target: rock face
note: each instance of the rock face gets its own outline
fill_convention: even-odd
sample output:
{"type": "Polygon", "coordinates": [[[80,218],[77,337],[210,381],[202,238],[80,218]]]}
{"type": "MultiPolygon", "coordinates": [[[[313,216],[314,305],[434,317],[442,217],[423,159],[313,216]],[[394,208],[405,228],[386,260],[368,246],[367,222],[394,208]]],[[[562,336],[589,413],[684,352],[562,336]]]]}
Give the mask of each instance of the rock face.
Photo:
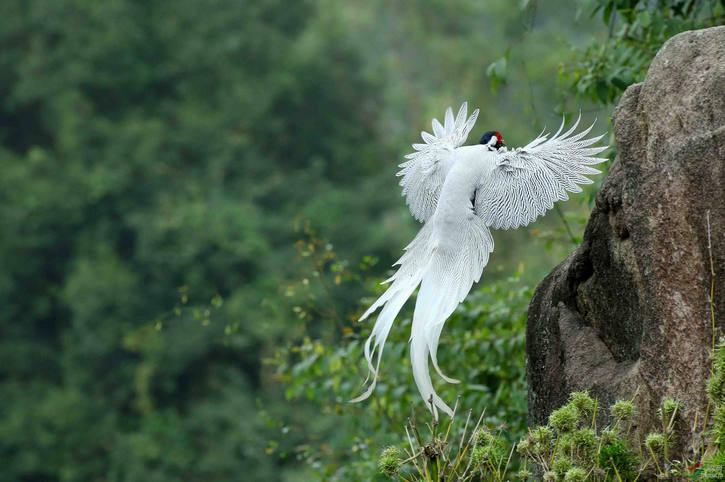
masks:
{"type": "Polygon", "coordinates": [[[571,390],[589,389],[605,408],[617,399],[631,399],[636,392],[639,411],[638,430],[644,434],[659,426],[657,411],[663,397],[673,397],[683,404],[678,453],[686,456],[696,415],[700,425],[707,405],[705,382],[709,375],[713,331],[709,300],[711,284],[710,251],[715,269],[714,313],[718,337],[725,327],[725,26],[678,34],[667,42],[654,59],[644,82],[627,88],[616,110],[614,121],[617,156],[599,192],[581,245],[537,287],[529,309],[527,332],[527,369],[530,424],[545,424],[551,411],[565,403],[571,390]],[[709,251],[706,214],[709,210],[712,247],[709,251]]]}

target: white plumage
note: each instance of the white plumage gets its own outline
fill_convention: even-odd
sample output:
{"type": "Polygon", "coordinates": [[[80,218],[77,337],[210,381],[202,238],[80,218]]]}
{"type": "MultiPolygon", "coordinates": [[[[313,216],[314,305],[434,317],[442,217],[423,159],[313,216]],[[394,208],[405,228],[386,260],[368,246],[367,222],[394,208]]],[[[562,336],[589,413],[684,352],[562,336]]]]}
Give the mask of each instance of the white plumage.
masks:
{"type": "Polygon", "coordinates": [[[604,136],[584,139],[594,125],[572,136],[580,120],[562,135],[564,122],[554,136],[540,135],[525,147],[512,150],[503,147],[496,149],[496,137],[486,144],[463,146],[478,116],[478,109],[467,117],[467,103],[463,103],[455,119],[450,107],[446,112],[443,126],[436,118],[432,122],[433,135],[422,131],[423,144],[412,144],[416,152],[407,155],[400,172],[402,192],[413,216],[425,224],[397,262],[398,270],[386,283],[392,284],[361,317],[360,322],[382,307],[370,336],[365,343],[364,352],[372,379],[367,391],[351,401],[356,402],[369,397],[375,386],[384,345],[393,323],[404,303],[419,285],[410,338],[411,363],[415,382],[424,401],[433,400],[433,413],[436,418],[438,408],[451,416],[453,410],[435,393],[429,373],[428,357],[436,370],[447,382],[458,383],[442,373],[436,358],[439,337],[446,320],[469,293],[473,283],[478,281],[495,245],[489,228],[508,229],[526,225],[553,207],[554,202],[568,199],[567,192],[581,192],[579,185],[592,183],[583,175],[600,173],[590,166],[605,160],[595,156],[607,147],[589,147],[604,136]]]}

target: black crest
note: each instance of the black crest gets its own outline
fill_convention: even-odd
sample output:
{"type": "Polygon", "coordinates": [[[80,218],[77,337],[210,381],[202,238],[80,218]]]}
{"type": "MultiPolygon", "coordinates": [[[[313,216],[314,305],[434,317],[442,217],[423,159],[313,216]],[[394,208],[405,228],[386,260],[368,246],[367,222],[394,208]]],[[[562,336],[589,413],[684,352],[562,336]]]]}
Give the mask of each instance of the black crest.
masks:
{"type": "Polygon", "coordinates": [[[496,131],[488,131],[481,137],[480,144],[484,145],[488,144],[492,137],[496,137],[497,141],[494,146],[497,150],[504,145],[502,137],[500,133],[496,131]]]}

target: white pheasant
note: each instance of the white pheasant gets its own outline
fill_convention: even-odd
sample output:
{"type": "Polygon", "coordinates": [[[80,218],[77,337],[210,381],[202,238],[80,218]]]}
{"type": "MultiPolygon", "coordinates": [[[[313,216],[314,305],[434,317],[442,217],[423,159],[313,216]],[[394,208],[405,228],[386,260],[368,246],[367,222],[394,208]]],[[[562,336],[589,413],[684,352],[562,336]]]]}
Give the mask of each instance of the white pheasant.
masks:
{"type": "Polygon", "coordinates": [[[439,368],[436,355],[440,335],[446,320],[469,293],[473,283],[478,281],[495,245],[489,228],[511,229],[528,224],[553,207],[554,202],[568,199],[567,192],[581,192],[579,185],[593,182],[583,175],[600,173],[590,166],[606,160],[595,156],[608,147],[588,147],[600,140],[604,135],[585,139],[593,125],[579,133],[573,134],[579,122],[562,134],[564,122],[554,136],[542,133],[525,147],[508,150],[499,132],[490,131],[483,135],[479,145],[463,146],[478,116],[478,108],[467,118],[467,103],[463,103],[455,119],[449,106],[443,126],[436,118],[432,122],[433,135],[422,131],[423,144],[413,144],[414,152],[405,156],[407,161],[400,165],[402,193],[414,217],[425,224],[397,262],[398,270],[386,283],[393,283],[362,316],[360,322],[382,306],[371,334],[364,347],[371,382],[365,393],[350,401],[357,402],[368,398],[375,387],[384,344],[394,321],[405,302],[419,285],[410,338],[410,354],[414,379],[422,397],[428,404],[437,420],[438,409],[452,416],[452,409],[435,393],[429,373],[428,357],[443,380],[452,383],[459,382],[444,375],[439,368]]]}

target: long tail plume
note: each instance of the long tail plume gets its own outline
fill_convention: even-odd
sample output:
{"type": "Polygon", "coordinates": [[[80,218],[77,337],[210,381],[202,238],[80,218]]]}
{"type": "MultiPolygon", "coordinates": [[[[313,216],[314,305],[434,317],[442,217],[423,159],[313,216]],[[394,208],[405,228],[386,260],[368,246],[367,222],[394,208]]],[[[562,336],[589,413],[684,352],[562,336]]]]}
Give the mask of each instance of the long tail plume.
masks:
{"type": "MultiPolygon", "coordinates": [[[[372,380],[366,391],[359,396],[349,401],[352,402],[358,402],[364,400],[370,396],[376,387],[378,372],[385,342],[396,317],[404,304],[418,285],[418,280],[413,285],[412,281],[403,287],[391,286],[385,294],[391,291],[394,291],[387,299],[383,308],[377,319],[371,334],[366,341],[364,347],[364,354],[368,364],[368,377],[365,382],[366,383],[372,376],[372,380]]],[[[370,314],[370,310],[360,318],[360,321],[364,320],[370,314]]]]}
{"type": "Polygon", "coordinates": [[[371,333],[364,346],[364,353],[368,366],[368,377],[365,382],[372,379],[365,392],[349,401],[356,402],[364,400],[371,395],[376,385],[380,362],[386,340],[393,324],[402,307],[420,283],[426,268],[430,255],[431,245],[430,241],[431,229],[428,225],[424,225],[422,229],[405,249],[403,256],[394,264],[400,266],[395,274],[384,283],[393,282],[390,286],[361,317],[359,321],[363,321],[377,309],[383,307],[378,317],[371,333]]]}

